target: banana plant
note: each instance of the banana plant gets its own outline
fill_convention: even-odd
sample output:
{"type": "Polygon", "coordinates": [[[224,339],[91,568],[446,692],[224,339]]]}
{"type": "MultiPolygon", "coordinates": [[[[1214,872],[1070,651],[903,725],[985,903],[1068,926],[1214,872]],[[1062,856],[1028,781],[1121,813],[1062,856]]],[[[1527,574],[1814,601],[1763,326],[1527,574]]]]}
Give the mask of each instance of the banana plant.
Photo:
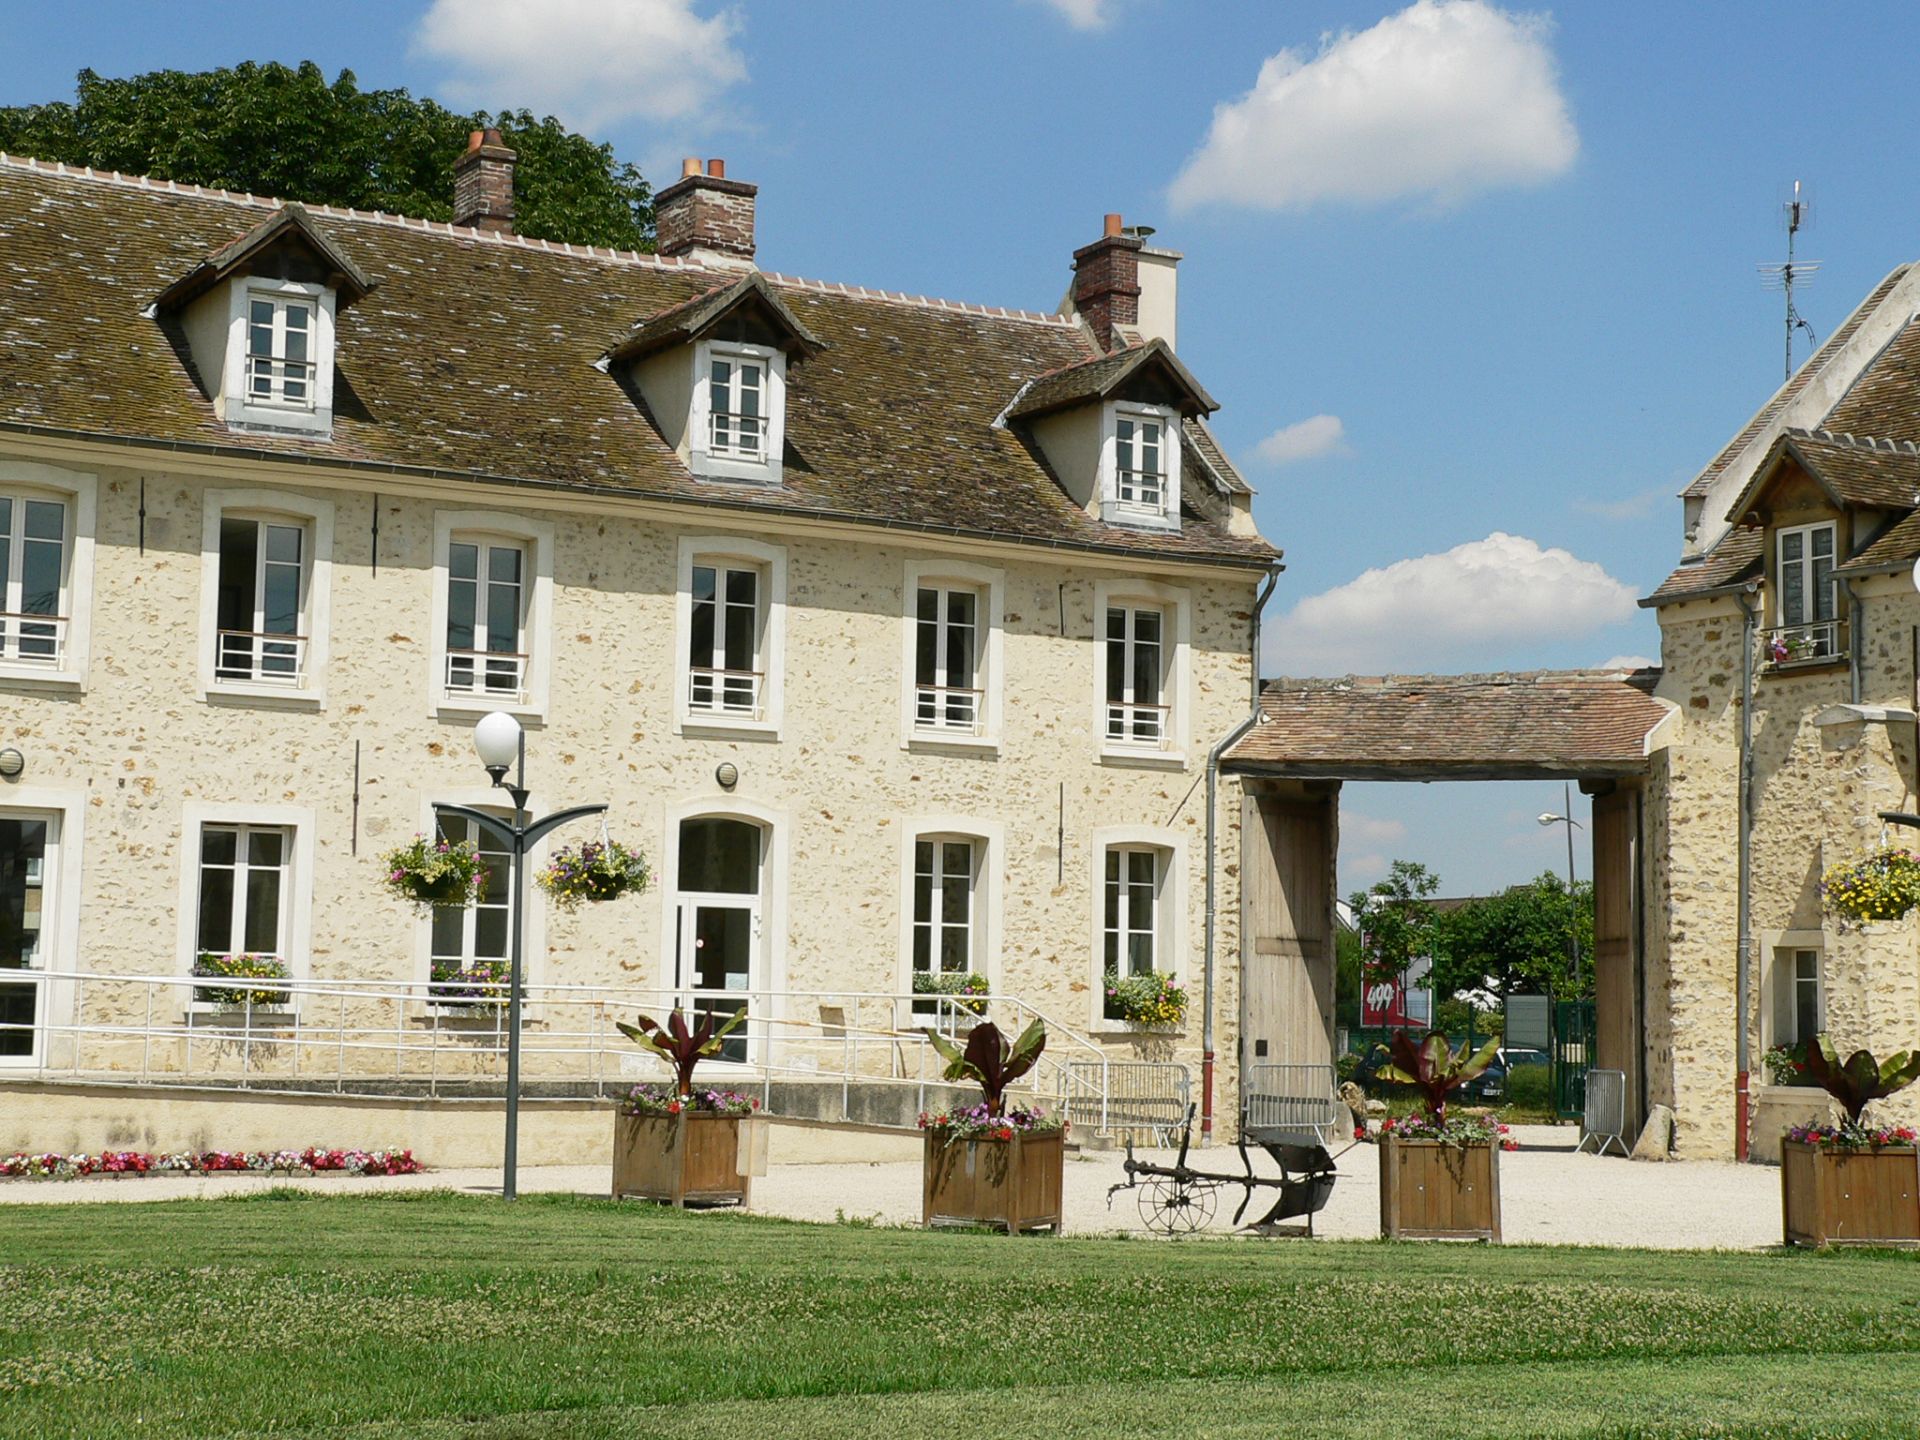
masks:
{"type": "Polygon", "coordinates": [[[716,1030],[712,1011],[697,1015],[695,1024],[690,1026],[680,1010],[671,1011],[665,1026],[645,1015],[637,1015],[637,1025],[615,1022],[619,1031],[636,1044],[666,1060],[675,1070],[677,1093],[683,1099],[691,1094],[692,1075],[700,1059],[719,1054],[726,1037],[747,1019],[743,1008],[736,1011],[716,1030]]]}
{"type": "Polygon", "coordinates": [[[1920,1051],[1899,1051],[1881,1063],[1865,1048],[1857,1050],[1842,1064],[1828,1037],[1822,1032],[1805,1048],[1805,1072],[1844,1108],[1850,1125],[1858,1128],[1865,1107],[1875,1100],[1891,1096],[1920,1079],[1920,1051]]]}
{"type": "Polygon", "coordinates": [[[1390,1062],[1376,1073],[1386,1080],[1420,1089],[1429,1115],[1436,1125],[1445,1125],[1447,1102],[1453,1092],[1485,1073],[1496,1057],[1500,1042],[1494,1038],[1470,1055],[1464,1045],[1455,1053],[1442,1033],[1432,1030],[1417,1043],[1409,1031],[1395,1031],[1389,1048],[1390,1062]]]}
{"type": "Polygon", "coordinates": [[[972,1080],[980,1085],[990,1117],[1002,1116],[1006,1089],[1031,1070],[1043,1052],[1046,1040],[1044,1023],[1036,1018],[1011,1045],[991,1021],[982,1022],[969,1032],[964,1049],[931,1030],[925,1032],[936,1050],[948,1064],[943,1077],[948,1080],[972,1080]]]}

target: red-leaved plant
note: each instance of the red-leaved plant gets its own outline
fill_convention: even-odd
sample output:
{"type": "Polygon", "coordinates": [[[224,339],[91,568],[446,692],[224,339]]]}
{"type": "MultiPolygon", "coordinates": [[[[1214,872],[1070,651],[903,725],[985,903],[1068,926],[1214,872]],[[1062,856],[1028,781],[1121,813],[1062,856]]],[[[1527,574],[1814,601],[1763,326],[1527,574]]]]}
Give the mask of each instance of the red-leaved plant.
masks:
{"type": "Polygon", "coordinates": [[[724,1039],[746,1019],[744,1008],[735,1012],[716,1030],[712,1012],[700,1014],[691,1028],[680,1010],[671,1011],[665,1026],[645,1015],[637,1016],[637,1026],[616,1022],[617,1028],[633,1042],[665,1059],[675,1070],[677,1094],[684,1099],[691,1094],[692,1077],[699,1060],[720,1053],[724,1039]]]}
{"type": "Polygon", "coordinates": [[[1031,1070],[1043,1052],[1046,1039],[1043,1021],[1035,1019],[1011,1045],[992,1022],[983,1022],[970,1030],[964,1049],[930,1030],[925,1032],[939,1054],[948,1062],[943,1078],[950,1080],[971,1079],[980,1085],[989,1115],[995,1117],[1003,1115],[1006,1088],[1031,1070]]]}
{"type": "Polygon", "coordinates": [[[1456,1054],[1443,1033],[1430,1031],[1417,1043],[1409,1031],[1395,1031],[1389,1049],[1391,1063],[1378,1071],[1380,1077],[1391,1082],[1412,1086],[1420,1090],[1428,1114],[1436,1126],[1445,1126],[1447,1103],[1452,1093],[1482,1075],[1496,1058],[1500,1042],[1495,1038],[1470,1055],[1464,1045],[1456,1054]]]}
{"type": "Polygon", "coordinates": [[[1828,1037],[1822,1032],[1805,1049],[1804,1071],[1845,1109],[1849,1126],[1859,1129],[1865,1107],[1873,1101],[1891,1096],[1920,1079],[1920,1051],[1900,1051],[1881,1063],[1865,1048],[1857,1050],[1842,1064],[1828,1037]]]}

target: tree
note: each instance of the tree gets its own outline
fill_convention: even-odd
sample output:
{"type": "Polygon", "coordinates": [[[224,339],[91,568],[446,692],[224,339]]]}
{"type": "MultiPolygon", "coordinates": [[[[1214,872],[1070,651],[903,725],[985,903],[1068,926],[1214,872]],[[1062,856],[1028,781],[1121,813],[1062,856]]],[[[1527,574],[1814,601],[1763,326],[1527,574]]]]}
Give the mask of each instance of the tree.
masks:
{"type": "Polygon", "coordinates": [[[1428,900],[1438,888],[1439,878],[1417,862],[1392,861],[1388,877],[1349,898],[1364,939],[1364,981],[1397,978],[1413,960],[1430,954],[1435,924],[1434,912],[1428,900]]]}
{"type": "Polygon", "coordinates": [[[1587,998],[1593,994],[1593,902],[1590,884],[1576,884],[1570,903],[1566,882],[1549,871],[1529,883],[1486,898],[1475,899],[1439,917],[1435,928],[1433,985],[1436,998],[1448,998],[1468,990],[1486,990],[1502,998],[1518,990],[1547,991],[1562,999],[1587,998]],[[1580,965],[1574,970],[1569,943],[1569,923],[1577,926],[1580,965]]]}
{"type": "Polygon", "coordinates": [[[472,130],[496,126],[517,154],[515,229],[530,237],[648,251],[654,246],[651,188],[632,164],[615,159],[612,148],[568,131],[553,117],[537,120],[526,109],[461,115],[402,89],[362,91],[346,69],[330,85],[316,64],[249,63],[205,72],[158,71],[122,80],[80,71],[75,101],[0,108],[0,151],[224,189],[439,220],[452,219],[452,166],[472,130]]]}

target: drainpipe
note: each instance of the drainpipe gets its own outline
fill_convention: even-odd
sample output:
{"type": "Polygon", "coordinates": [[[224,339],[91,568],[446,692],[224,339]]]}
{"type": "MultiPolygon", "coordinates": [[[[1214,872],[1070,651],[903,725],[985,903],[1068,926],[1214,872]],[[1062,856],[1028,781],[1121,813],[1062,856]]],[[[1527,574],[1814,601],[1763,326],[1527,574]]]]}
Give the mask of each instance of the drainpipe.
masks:
{"type": "Polygon", "coordinates": [[[1269,571],[1264,585],[1257,598],[1250,628],[1250,680],[1249,715],[1208,751],[1206,774],[1205,863],[1205,922],[1203,988],[1202,1144],[1208,1143],[1212,1135],[1215,1055],[1214,993],[1215,989],[1216,839],[1216,796],[1220,757],[1256,724],[1260,715],[1259,650],[1262,612],[1276,586],[1281,567],[1276,565],[1269,571]]]}
{"type": "Polygon", "coordinates": [[[1738,784],[1737,919],[1735,1141],[1736,1161],[1749,1160],[1749,1106],[1751,975],[1752,958],[1751,899],[1751,854],[1753,662],[1758,614],[1752,602],[1760,587],[1751,581],[1738,599],[1743,615],[1742,704],[1738,784]]]}

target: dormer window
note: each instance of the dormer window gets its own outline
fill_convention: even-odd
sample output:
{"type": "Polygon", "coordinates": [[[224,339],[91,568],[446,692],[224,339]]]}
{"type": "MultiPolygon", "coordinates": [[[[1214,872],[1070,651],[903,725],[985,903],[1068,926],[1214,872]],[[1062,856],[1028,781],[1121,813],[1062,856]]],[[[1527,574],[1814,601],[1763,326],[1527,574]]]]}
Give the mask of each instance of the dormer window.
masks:
{"type": "Polygon", "coordinates": [[[1774,660],[1822,659],[1839,654],[1837,595],[1833,578],[1837,532],[1834,522],[1780,528],[1776,533],[1777,583],[1776,627],[1770,640],[1774,660]]]}
{"type": "Polygon", "coordinates": [[[315,397],[316,307],[310,298],[292,299],[250,292],[249,296],[245,363],[246,391],[248,403],[312,411],[315,397]]]}
{"type": "Polygon", "coordinates": [[[710,347],[709,367],[709,455],[753,463],[764,463],[768,451],[769,410],[767,402],[768,364],[760,354],[710,347]]]}
{"type": "Polygon", "coordinates": [[[1179,525],[1179,452],[1176,417],[1163,408],[1116,402],[1106,407],[1101,463],[1102,518],[1112,523],[1140,526],[1171,527],[1179,525]]]}

